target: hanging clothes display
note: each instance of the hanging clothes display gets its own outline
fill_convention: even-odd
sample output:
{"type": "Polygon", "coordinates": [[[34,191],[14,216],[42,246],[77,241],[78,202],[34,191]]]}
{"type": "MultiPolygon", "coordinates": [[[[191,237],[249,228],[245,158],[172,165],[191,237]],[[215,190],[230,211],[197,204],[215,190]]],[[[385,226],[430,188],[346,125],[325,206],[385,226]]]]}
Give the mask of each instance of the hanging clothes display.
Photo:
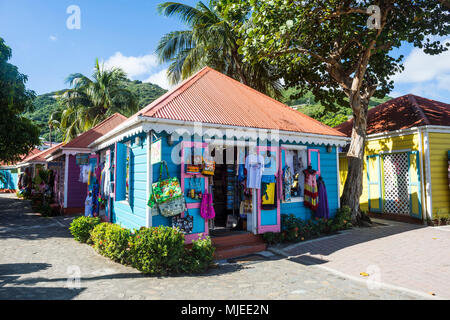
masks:
{"type": "Polygon", "coordinates": [[[309,167],[305,170],[303,172],[305,176],[304,195],[304,206],[309,208],[314,211],[318,210],[317,209],[318,203],[318,192],[316,178],[316,171],[311,168],[313,167],[309,166],[307,166],[309,167]]]}
{"type": "Polygon", "coordinates": [[[277,194],[277,187],[276,182],[264,182],[264,180],[261,184],[261,209],[264,210],[271,210],[277,208],[277,202],[276,204],[277,194]]]}
{"type": "Polygon", "coordinates": [[[202,218],[207,219],[213,219],[215,216],[215,211],[213,205],[213,198],[211,193],[205,193],[202,198],[202,200],[200,210],[200,214],[202,218]]]}
{"type": "Polygon", "coordinates": [[[238,169],[238,181],[241,182],[245,180],[245,148],[240,147],[239,149],[238,147],[238,165],[237,163],[238,169]]]}
{"type": "Polygon", "coordinates": [[[317,180],[318,188],[318,205],[316,213],[316,217],[327,219],[329,218],[329,210],[327,194],[326,187],[322,177],[319,177],[318,182],[317,180]]]}
{"type": "Polygon", "coordinates": [[[246,159],[245,164],[245,168],[247,171],[247,188],[261,189],[261,177],[264,170],[264,157],[260,155],[252,154],[250,154],[246,159]]]}
{"type": "Polygon", "coordinates": [[[234,165],[227,165],[226,168],[226,196],[227,194],[226,201],[226,208],[229,210],[237,209],[238,207],[238,203],[236,195],[236,188],[237,184],[236,181],[237,177],[235,171],[234,165]]]}
{"type": "Polygon", "coordinates": [[[294,181],[294,179],[292,175],[291,168],[288,166],[286,166],[283,170],[283,197],[284,201],[289,202],[291,201],[291,193],[292,185],[294,181]]]}
{"type": "Polygon", "coordinates": [[[92,217],[93,207],[93,198],[91,193],[89,193],[86,198],[85,201],[85,216],[88,217],[92,217]]]}

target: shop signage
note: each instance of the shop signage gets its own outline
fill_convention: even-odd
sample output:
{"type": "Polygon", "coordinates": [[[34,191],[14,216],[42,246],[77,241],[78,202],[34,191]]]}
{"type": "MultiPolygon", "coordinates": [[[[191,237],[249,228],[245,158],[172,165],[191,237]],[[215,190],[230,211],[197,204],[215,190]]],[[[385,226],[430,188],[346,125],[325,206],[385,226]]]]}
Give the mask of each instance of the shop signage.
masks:
{"type": "Polygon", "coordinates": [[[77,154],[76,157],[76,164],[79,165],[87,165],[89,162],[89,154],[77,154]]]}
{"type": "Polygon", "coordinates": [[[155,164],[161,162],[162,144],[162,140],[160,139],[152,143],[151,148],[151,164],[155,164]]]}

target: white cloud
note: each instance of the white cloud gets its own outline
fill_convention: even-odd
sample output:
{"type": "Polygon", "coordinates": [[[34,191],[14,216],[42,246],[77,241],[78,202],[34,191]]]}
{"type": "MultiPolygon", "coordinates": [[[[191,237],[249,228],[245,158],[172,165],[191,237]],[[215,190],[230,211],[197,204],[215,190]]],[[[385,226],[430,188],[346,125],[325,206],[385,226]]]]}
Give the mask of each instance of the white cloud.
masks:
{"type": "Polygon", "coordinates": [[[173,86],[169,84],[169,82],[167,78],[167,69],[164,69],[150,76],[150,77],[145,80],[144,81],[144,82],[148,82],[159,85],[161,87],[167,90],[171,89],[173,86]]]}
{"type": "Polygon", "coordinates": [[[158,61],[156,55],[152,54],[141,56],[136,57],[132,56],[124,56],[121,52],[117,52],[104,62],[106,68],[118,67],[122,69],[127,73],[128,77],[133,78],[137,76],[142,75],[150,74],[158,65],[158,61]]]}
{"type": "Polygon", "coordinates": [[[57,37],[53,35],[50,35],[49,38],[51,41],[56,41],[57,39],[57,37]]]}
{"type": "Polygon", "coordinates": [[[405,95],[401,93],[396,91],[393,91],[389,93],[389,96],[395,98],[405,95]]]}
{"type": "MultiPolygon", "coordinates": [[[[392,79],[397,83],[421,83],[435,80],[440,88],[440,85],[441,80],[446,81],[450,75],[450,50],[440,54],[441,55],[429,55],[424,53],[422,49],[415,48],[406,59],[404,64],[405,70],[401,73],[394,75],[392,79]]],[[[445,39],[443,43],[449,43],[450,39],[445,39]]]]}

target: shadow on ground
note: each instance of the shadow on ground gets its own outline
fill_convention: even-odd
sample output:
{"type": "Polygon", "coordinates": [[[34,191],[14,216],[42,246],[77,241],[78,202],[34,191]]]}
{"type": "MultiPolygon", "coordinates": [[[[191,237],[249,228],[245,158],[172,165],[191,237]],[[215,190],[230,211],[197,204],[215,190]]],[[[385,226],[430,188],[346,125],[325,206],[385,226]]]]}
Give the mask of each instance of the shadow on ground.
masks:
{"type": "Polygon", "coordinates": [[[60,216],[56,217],[43,217],[32,210],[30,201],[18,199],[13,194],[0,194],[0,239],[13,238],[31,240],[43,239],[57,237],[71,237],[70,233],[68,229],[69,225],[73,218],[60,216]]]}

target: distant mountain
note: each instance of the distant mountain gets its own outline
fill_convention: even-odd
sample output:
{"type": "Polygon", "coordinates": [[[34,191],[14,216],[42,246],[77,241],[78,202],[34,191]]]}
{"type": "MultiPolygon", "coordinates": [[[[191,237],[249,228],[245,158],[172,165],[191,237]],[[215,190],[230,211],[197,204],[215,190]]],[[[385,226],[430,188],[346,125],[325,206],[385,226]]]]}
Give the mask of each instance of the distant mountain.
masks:
{"type": "MultiPolygon", "coordinates": [[[[25,113],[25,116],[34,121],[41,131],[41,138],[47,142],[49,139],[49,133],[48,120],[51,114],[61,108],[56,100],[56,96],[65,92],[67,89],[48,93],[37,96],[33,103],[34,107],[34,111],[25,113]]],[[[138,80],[134,81],[129,80],[126,85],[131,92],[135,93],[139,100],[138,104],[141,109],[149,104],[168,91],[155,84],[149,83],[144,83],[138,80]]],[[[58,133],[52,131],[52,141],[61,141],[63,137],[58,133]]]]}

